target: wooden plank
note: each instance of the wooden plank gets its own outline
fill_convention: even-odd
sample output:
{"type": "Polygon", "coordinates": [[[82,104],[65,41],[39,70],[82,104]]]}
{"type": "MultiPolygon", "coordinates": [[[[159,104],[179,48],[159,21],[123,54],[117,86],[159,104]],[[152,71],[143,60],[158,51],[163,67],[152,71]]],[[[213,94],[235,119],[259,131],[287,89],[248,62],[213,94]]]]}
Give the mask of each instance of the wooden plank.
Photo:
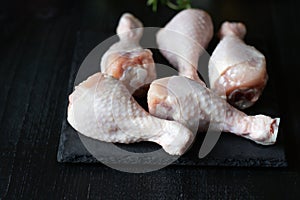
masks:
{"type": "MultiPolygon", "coordinates": [[[[69,66],[66,62],[67,57],[72,55],[72,36],[72,24],[68,25],[71,18],[47,24],[39,22],[33,22],[28,29],[29,29],[30,38],[26,39],[26,43],[22,46],[24,53],[23,57],[16,61],[21,61],[15,70],[15,74],[12,79],[11,83],[12,93],[8,93],[7,102],[8,102],[3,115],[2,122],[3,131],[7,130],[11,131],[2,135],[4,138],[0,140],[4,143],[1,148],[5,150],[13,152],[12,156],[2,161],[7,165],[0,165],[6,168],[0,170],[4,176],[2,180],[6,183],[0,193],[4,194],[9,193],[18,196],[35,186],[38,187],[42,177],[33,177],[31,174],[39,170],[44,171],[46,168],[37,167],[35,163],[41,163],[46,162],[47,146],[55,118],[61,92],[66,87],[61,87],[67,80],[69,66]],[[34,182],[31,186],[27,184],[28,180],[34,182]],[[66,53],[67,48],[71,50],[66,53]]],[[[3,160],[10,154],[4,153],[3,160]]]]}
{"type": "MultiPolygon", "coordinates": [[[[299,65],[297,39],[300,32],[298,24],[299,14],[295,0],[281,1],[240,1],[234,0],[218,1],[210,0],[192,1],[196,7],[207,9],[212,16],[217,30],[219,23],[226,19],[241,20],[246,19],[252,33],[260,33],[263,29],[263,35],[272,39],[272,50],[279,53],[274,55],[278,56],[278,60],[273,58],[281,70],[280,86],[278,90],[283,107],[280,111],[284,111],[282,123],[284,131],[291,135],[288,144],[291,154],[290,160],[295,160],[295,166],[277,169],[238,168],[170,166],[161,170],[145,174],[132,174],[122,173],[99,164],[62,164],[55,161],[60,134],[61,122],[64,116],[68,81],[77,26],[81,22],[81,29],[90,29],[112,33],[116,27],[111,18],[115,23],[122,12],[129,11],[140,17],[147,26],[153,26],[162,25],[170,19],[175,12],[160,6],[158,13],[152,13],[150,9],[145,6],[145,1],[134,0],[129,2],[89,0],[91,1],[82,1],[80,10],[70,10],[51,20],[32,22],[29,16],[24,17],[23,24],[17,24],[17,28],[13,35],[0,39],[0,83],[2,87],[0,99],[0,199],[88,199],[222,199],[226,198],[235,199],[298,199],[300,195],[299,187],[300,179],[296,156],[299,155],[299,121],[299,106],[295,91],[299,91],[298,76],[297,69],[299,65]],[[51,27],[47,38],[46,47],[41,49],[42,53],[37,52],[41,44],[33,42],[45,34],[44,27],[51,27]],[[34,64],[38,60],[45,69],[37,69],[37,78],[32,80],[34,64]],[[230,12],[220,11],[226,7],[233,8],[230,12]],[[35,82],[30,95],[28,86],[35,82]],[[274,12],[269,10],[268,5],[273,5],[274,12]],[[18,141],[10,139],[13,135],[18,137],[18,141]],[[37,105],[38,99],[43,106],[37,105]]],[[[19,7],[26,12],[26,7],[19,7]]]]}

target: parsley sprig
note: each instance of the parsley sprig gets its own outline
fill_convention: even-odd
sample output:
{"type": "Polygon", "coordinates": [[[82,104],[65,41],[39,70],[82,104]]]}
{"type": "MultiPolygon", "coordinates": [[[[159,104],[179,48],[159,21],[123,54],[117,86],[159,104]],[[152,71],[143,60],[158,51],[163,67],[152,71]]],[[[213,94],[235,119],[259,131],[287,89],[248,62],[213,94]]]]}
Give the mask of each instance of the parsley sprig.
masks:
{"type": "Polygon", "coordinates": [[[155,12],[157,11],[158,5],[158,4],[165,5],[174,10],[181,10],[189,8],[191,8],[191,5],[190,0],[176,0],[176,3],[174,3],[170,0],[148,0],[147,3],[148,6],[152,6],[152,10],[155,12]]]}

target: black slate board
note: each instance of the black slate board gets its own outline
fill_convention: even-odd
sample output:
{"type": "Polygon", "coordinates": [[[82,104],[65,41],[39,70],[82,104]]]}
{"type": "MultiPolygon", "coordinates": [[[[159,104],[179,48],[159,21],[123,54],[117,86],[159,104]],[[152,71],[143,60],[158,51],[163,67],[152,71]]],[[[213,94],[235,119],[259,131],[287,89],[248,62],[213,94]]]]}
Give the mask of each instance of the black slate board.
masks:
{"type": "MultiPolygon", "coordinates": [[[[286,167],[287,165],[283,143],[283,131],[280,127],[276,144],[271,146],[263,146],[232,134],[223,133],[213,150],[203,159],[198,159],[198,152],[205,135],[200,133],[198,135],[195,143],[187,153],[171,164],[178,165],[205,166],[229,166],[252,167],[286,167]]],[[[79,163],[96,163],[100,162],[88,152],[82,143],[76,131],[72,128],[64,117],[62,125],[61,134],[57,157],[58,162],[79,163]]],[[[98,33],[86,31],[78,33],[77,38],[77,42],[74,54],[68,89],[68,95],[72,92],[74,84],[74,80],[79,67],[83,60],[92,49],[102,41],[112,34],[106,33],[98,33]]],[[[264,114],[276,117],[280,116],[278,102],[276,96],[274,81],[272,79],[272,70],[268,70],[270,79],[259,101],[252,107],[244,112],[251,114],[264,114]]],[[[104,157],[101,159],[113,164],[131,164],[135,162],[139,164],[150,164],[157,165],[165,163],[161,160],[139,160],[133,161],[129,159],[124,159],[117,154],[113,157],[104,157]]],[[[130,144],[126,145],[122,144],[118,144],[119,147],[135,152],[149,152],[160,148],[157,144],[145,142],[130,144]]],[[[246,41],[255,46],[266,55],[266,58],[269,59],[268,46],[261,40],[255,39],[246,41]]],[[[82,136],[84,138],[95,145],[103,145],[104,143],[82,136]]],[[[208,49],[209,53],[213,50],[217,42],[216,37],[211,43],[208,49]]],[[[155,51],[154,53],[154,59],[163,59],[155,51]]],[[[67,100],[66,98],[65,106],[67,111],[67,100]]]]}

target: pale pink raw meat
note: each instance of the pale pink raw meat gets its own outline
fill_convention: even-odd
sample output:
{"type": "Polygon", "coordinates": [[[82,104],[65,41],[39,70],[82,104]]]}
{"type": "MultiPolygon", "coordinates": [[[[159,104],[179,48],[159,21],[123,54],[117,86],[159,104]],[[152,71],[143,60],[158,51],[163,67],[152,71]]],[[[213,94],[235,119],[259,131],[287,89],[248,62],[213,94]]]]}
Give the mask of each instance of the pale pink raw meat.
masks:
{"type": "Polygon", "coordinates": [[[187,9],[180,12],[172,18],[170,22],[163,28],[158,32],[156,38],[158,46],[161,52],[172,65],[178,69],[180,75],[185,76],[192,79],[197,81],[202,84],[204,83],[199,79],[198,73],[197,75],[198,61],[200,56],[204,51],[213,36],[213,24],[211,18],[208,13],[202,10],[198,9],[187,9]]]}
{"type": "Polygon", "coordinates": [[[279,118],[272,119],[272,118],[263,115],[249,116],[233,107],[215,93],[206,87],[193,80],[180,76],[174,76],[155,80],[151,84],[148,93],[148,102],[149,112],[153,115],[165,119],[175,120],[187,127],[195,133],[198,129],[206,129],[208,124],[210,123],[214,129],[226,132],[230,132],[249,139],[259,144],[268,145],[275,143],[277,135],[279,123],[279,118]]]}
{"type": "Polygon", "coordinates": [[[109,75],[96,73],[78,85],[69,97],[68,115],[67,119],[71,126],[85,136],[102,141],[107,142],[132,143],[142,141],[151,141],[160,144],[166,152],[172,155],[181,155],[189,148],[194,138],[193,133],[188,129],[179,123],[174,121],[163,120],[152,116],[147,112],[135,101],[126,87],[118,80],[109,75]]]}
{"type": "Polygon", "coordinates": [[[156,77],[155,65],[152,56],[152,52],[148,49],[144,49],[140,46],[139,42],[143,34],[143,25],[139,20],[129,13],[126,13],[121,16],[117,29],[117,33],[119,37],[120,41],[112,45],[108,50],[103,56],[101,62],[101,72],[111,75],[116,78],[122,81],[122,82],[128,89],[132,93],[140,87],[153,81],[156,77]]]}
{"type": "Polygon", "coordinates": [[[238,23],[224,22],[221,27],[219,35],[220,33],[221,40],[215,49],[211,57],[209,64],[209,76],[211,89],[224,98],[227,98],[228,102],[241,109],[249,107],[257,101],[263,90],[267,82],[266,60],[263,54],[253,47],[244,43],[243,39],[246,33],[246,28],[244,24],[238,23]]]}

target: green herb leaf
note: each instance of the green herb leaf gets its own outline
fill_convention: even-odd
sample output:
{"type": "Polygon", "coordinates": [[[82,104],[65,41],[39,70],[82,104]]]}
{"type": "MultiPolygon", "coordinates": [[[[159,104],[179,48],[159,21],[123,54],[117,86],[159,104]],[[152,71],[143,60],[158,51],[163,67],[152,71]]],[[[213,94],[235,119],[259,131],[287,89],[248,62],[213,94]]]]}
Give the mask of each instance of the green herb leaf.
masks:
{"type": "Polygon", "coordinates": [[[158,4],[164,5],[169,7],[170,8],[174,10],[181,10],[191,8],[191,5],[190,0],[176,0],[176,3],[174,3],[170,0],[148,0],[147,3],[148,6],[152,6],[153,13],[157,11],[158,4]]]}

